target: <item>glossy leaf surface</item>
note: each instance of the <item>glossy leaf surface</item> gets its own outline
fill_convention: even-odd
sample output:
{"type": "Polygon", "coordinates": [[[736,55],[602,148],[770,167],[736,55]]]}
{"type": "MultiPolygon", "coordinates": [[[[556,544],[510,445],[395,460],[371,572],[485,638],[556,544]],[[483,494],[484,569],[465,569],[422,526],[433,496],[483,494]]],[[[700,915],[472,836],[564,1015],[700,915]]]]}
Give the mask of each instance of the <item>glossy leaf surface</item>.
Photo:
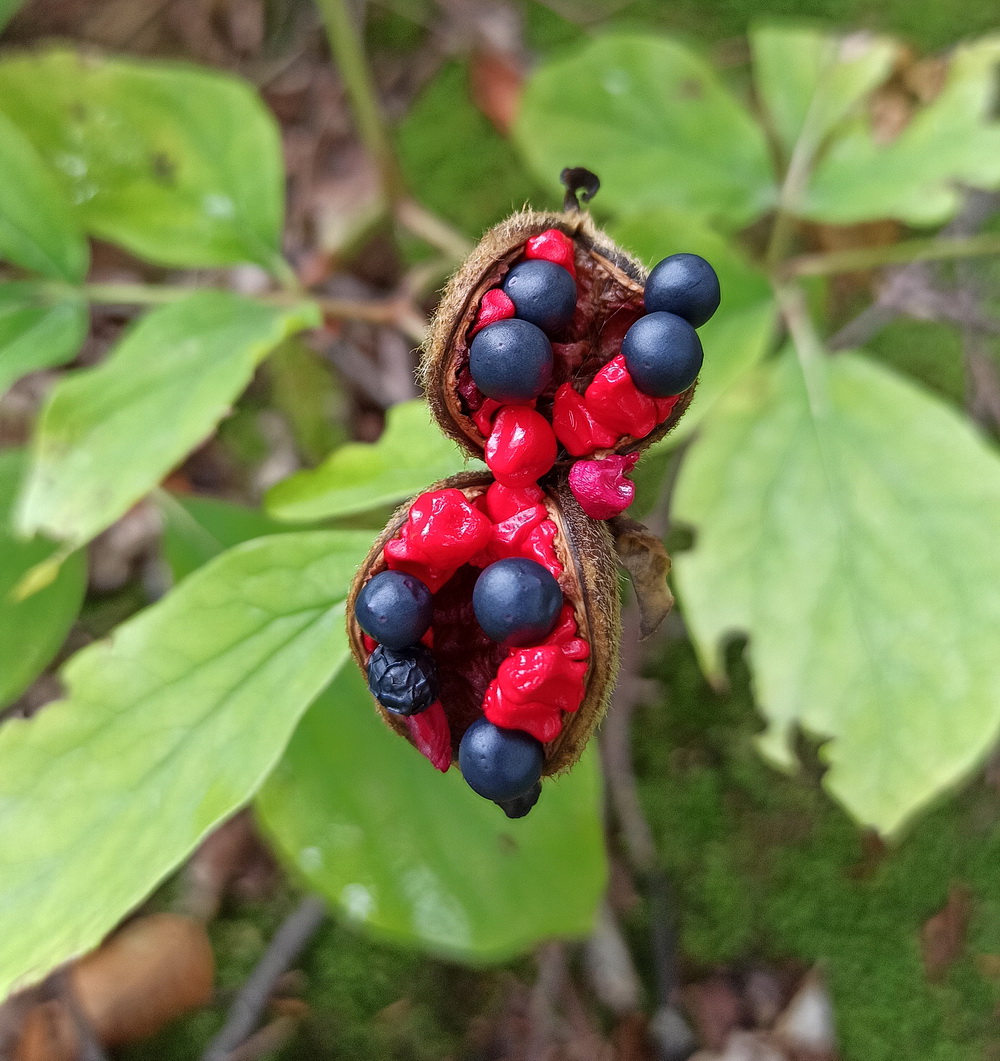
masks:
{"type": "Polygon", "coordinates": [[[253,262],[271,268],[279,257],[284,195],[283,163],[277,127],[251,86],[228,75],[178,63],[85,57],[71,51],[56,49],[15,56],[0,63],[0,108],[60,175],[86,230],[158,263],[182,266],[206,266],[253,262]]]}
{"type": "Polygon", "coordinates": [[[596,757],[589,753],[568,776],[544,784],[540,801],[526,818],[509,821],[498,807],[474,794],[454,768],[444,776],[379,720],[359,670],[350,664],[305,716],[282,761],[258,797],[258,813],[280,849],[311,886],[329,898],[348,919],[383,936],[472,962],[507,958],[550,936],[582,936],[590,931],[606,878],[596,757]]]}
{"type": "Polygon", "coordinates": [[[250,380],[257,363],[287,335],[318,323],[317,309],[308,302],[288,309],[270,307],[222,291],[205,291],[151,312],[129,331],[104,363],[61,379],[44,407],[34,441],[32,470],[19,511],[20,528],[27,534],[41,532],[76,545],[83,543],[117,519],[209,435],[250,380]]]}
{"type": "Polygon", "coordinates": [[[20,450],[0,451],[0,708],[16,699],[48,664],[62,645],[82,603],[86,580],[86,560],[81,554],[74,554],[63,563],[57,578],[43,590],[21,601],[14,599],[13,591],[26,573],[52,555],[56,546],[41,540],[25,542],[14,535],[11,525],[12,508],[26,465],[25,455],[20,450]]]}
{"type": "Polygon", "coordinates": [[[961,200],[960,184],[992,189],[1000,186],[1000,123],[994,114],[998,95],[996,70],[1000,59],[1000,35],[959,47],[952,57],[945,85],[933,102],[917,109],[907,125],[892,142],[880,144],[867,121],[860,121],[833,142],[814,172],[799,213],[812,219],[840,224],[890,216],[919,226],[943,222],[956,211],[961,200]]]}
{"type": "Polygon", "coordinates": [[[32,282],[0,282],[0,396],[20,378],[30,372],[62,364],[74,358],[87,335],[88,315],[84,299],[71,295],[53,296],[32,282]]]}
{"type": "Polygon", "coordinates": [[[727,226],[738,227],[757,217],[774,203],[774,178],[767,145],[760,127],[701,58],[674,40],[648,36],[615,35],[595,39],[569,55],[543,63],[526,85],[515,131],[516,142],[529,165],[546,187],[552,187],[565,165],[586,166],[602,178],[599,207],[624,213],[639,212],[668,205],[673,209],[711,216],[727,226]]]}
{"type": "Polygon", "coordinates": [[[860,821],[890,834],[931,798],[963,777],[992,747],[1000,727],[1000,684],[995,635],[1000,619],[1000,556],[994,536],[1000,517],[1000,459],[967,422],[922,390],[855,354],[815,360],[807,354],[809,389],[795,355],[788,351],[740,382],[713,412],[683,466],[676,493],[675,517],[696,527],[696,548],[675,558],[675,573],[687,621],[710,675],[722,675],[721,641],[746,632],[759,707],[770,725],[761,746],[779,764],[793,763],[789,741],[796,726],[825,741],[819,754],[830,765],[823,784],[860,821]]]}
{"type": "Polygon", "coordinates": [[[303,711],[348,658],[343,603],[351,577],[370,543],[370,535],[353,532],[308,532],[261,539],[236,547],[202,568],[158,603],[116,628],[113,637],[82,650],[62,670],[67,697],[27,721],[9,721],[0,728],[0,933],[0,999],[16,984],[39,979],[59,963],[90,949],[188,855],[207,832],[249,798],[279,758],[303,711]]]}
{"type": "Polygon", "coordinates": [[[803,134],[814,147],[820,145],[839,123],[859,110],[867,96],[888,78],[900,49],[897,44],[889,39],[863,33],[839,36],[800,26],[761,25],[750,33],[755,82],[772,126],[783,148],[786,162],[803,134]]]}
{"type": "Polygon", "coordinates": [[[431,418],[424,400],[413,400],[393,407],[388,413],[386,429],[376,444],[349,443],[339,448],[318,468],[297,473],[271,489],[266,498],[267,511],[279,520],[308,521],[346,516],[401,501],[418,493],[437,480],[478,465],[474,462],[467,464],[456,444],[443,435],[431,418]]]}
{"type": "Polygon", "coordinates": [[[33,272],[55,279],[73,282],[83,279],[88,267],[88,249],[66,195],[29,140],[16,125],[0,113],[0,258],[33,272]]]}

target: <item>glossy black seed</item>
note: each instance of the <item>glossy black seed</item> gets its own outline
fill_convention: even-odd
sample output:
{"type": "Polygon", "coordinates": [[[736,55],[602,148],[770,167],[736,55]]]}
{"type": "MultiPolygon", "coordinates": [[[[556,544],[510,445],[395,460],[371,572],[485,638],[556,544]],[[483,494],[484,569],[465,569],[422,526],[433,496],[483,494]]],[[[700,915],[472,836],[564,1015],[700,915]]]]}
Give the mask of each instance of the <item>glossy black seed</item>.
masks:
{"type": "Polygon", "coordinates": [[[427,709],[438,697],[438,677],[436,665],[431,652],[424,646],[419,644],[400,649],[390,649],[380,644],[372,654],[367,667],[369,689],[381,705],[392,713],[407,716],[419,713],[427,709]]]}
{"type": "Polygon", "coordinates": [[[497,727],[483,717],[473,722],[466,731],[459,746],[459,765],[466,782],[481,796],[501,803],[525,797],[539,781],[544,760],[543,748],[540,742],[525,732],[497,727]]]}
{"type": "Polygon", "coordinates": [[[529,401],[541,394],[549,382],[553,369],[553,354],[549,340],[540,329],[526,320],[508,319],[490,324],[475,335],[470,348],[470,373],[479,390],[488,397],[502,403],[529,401]]]}
{"type": "Polygon", "coordinates": [[[498,805],[504,812],[508,818],[514,819],[526,816],[538,801],[541,793],[541,783],[537,782],[527,793],[509,800],[500,800],[496,801],[498,805]]]}
{"type": "Polygon", "coordinates": [[[621,349],[629,372],[636,386],[649,396],[662,397],[680,394],[695,382],[703,362],[703,352],[700,340],[692,325],[682,318],[670,312],[652,312],[638,319],[626,333],[621,349]]]}
{"type": "Polygon", "coordinates": [[[510,646],[535,645],[548,635],[554,627],[563,604],[563,594],[556,579],[541,564],[526,558],[514,557],[494,562],[480,573],[473,590],[473,609],[481,628],[493,641],[510,646]]]}
{"type": "Polygon", "coordinates": [[[720,305],[721,295],[718,277],[712,266],[703,258],[696,254],[680,253],[669,256],[657,264],[650,273],[645,286],[645,307],[648,312],[670,312],[683,318],[695,327],[699,327],[710,319],[720,305]]]}
{"type": "Polygon", "coordinates": [[[399,649],[418,643],[430,626],[433,614],[433,598],[426,585],[415,576],[398,571],[386,570],[376,575],[365,584],[355,602],[355,618],[364,631],[381,644],[391,649],[399,649]]]}
{"type": "Polygon", "coordinates": [[[572,319],[576,308],[577,291],[574,277],[562,266],[546,260],[526,260],[513,267],[504,280],[503,289],[514,304],[518,318],[533,323],[547,334],[551,335],[566,327],[572,319]]]}

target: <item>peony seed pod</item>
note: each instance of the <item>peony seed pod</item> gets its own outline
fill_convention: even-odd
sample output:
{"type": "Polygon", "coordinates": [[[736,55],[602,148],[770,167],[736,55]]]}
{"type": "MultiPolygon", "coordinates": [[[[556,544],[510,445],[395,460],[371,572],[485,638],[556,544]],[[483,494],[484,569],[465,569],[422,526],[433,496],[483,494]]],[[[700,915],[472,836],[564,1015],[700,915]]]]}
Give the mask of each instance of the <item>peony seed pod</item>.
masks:
{"type": "Polygon", "coordinates": [[[565,485],[506,487],[487,474],[469,472],[436,484],[395,512],[358,572],[347,602],[349,640],[357,662],[367,674],[379,645],[360,627],[354,611],[359,596],[374,577],[387,570],[402,571],[420,580],[433,594],[432,623],[419,642],[434,661],[439,699],[427,708],[407,716],[378,702],[380,691],[376,680],[372,690],[384,721],[444,771],[458,759],[461,740],[472,723],[484,717],[497,726],[529,734],[542,745],[542,778],[565,771],[575,763],[605,712],[617,672],[621,631],[617,567],[612,536],[606,524],[587,518],[565,485]],[[485,569],[518,557],[554,576],[561,593],[561,607],[549,632],[527,644],[497,643],[478,624],[472,594],[485,569]]]}
{"type": "MultiPolygon", "coordinates": [[[[500,328],[504,319],[517,319],[517,308],[504,292],[504,282],[512,270],[542,254],[571,266],[577,289],[576,309],[569,323],[548,335],[553,355],[551,372],[533,405],[554,427],[559,445],[559,462],[638,452],[669,432],[686,409],[694,392],[694,384],[679,394],[660,399],[642,393],[633,384],[621,357],[622,343],[630,328],[646,314],[644,300],[645,269],[598,230],[586,212],[538,213],[526,209],[489,231],[448,284],[432,324],[421,365],[423,384],[433,413],[442,429],[472,456],[483,457],[491,431],[493,418],[502,405],[482,392],[469,368],[472,343],[483,329],[500,328]]],[[[516,344],[509,357],[517,359],[516,344]]]]}

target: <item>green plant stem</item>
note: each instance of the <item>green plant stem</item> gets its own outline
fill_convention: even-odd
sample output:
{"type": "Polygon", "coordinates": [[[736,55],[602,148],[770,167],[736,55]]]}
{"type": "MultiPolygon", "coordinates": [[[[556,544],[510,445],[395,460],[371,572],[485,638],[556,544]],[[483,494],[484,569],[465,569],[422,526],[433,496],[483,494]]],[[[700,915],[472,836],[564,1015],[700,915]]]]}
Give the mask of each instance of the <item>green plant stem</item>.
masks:
{"type": "Polygon", "coordinates": [[[316,0],[323,22],[332,55],[337,65],[353,109],[361,138],[379,168],[385,197],[391,203],[397,202],[403,194],[403,182],[393,148],[378,104],[374,86],[364,55],[362,41],[344,0],[316,0]]]}
{"type": "Polygon", "coordinates": [[[984,234],[954,239],[931,238],[907,240],[890,245],[850,249],[842,251],[803,255],[787,260],[780,268],[785,276],[794,277],[838,274],[878,268],[891,265],[928,261],[950,260],[980,256],[1000,255],[1000,234],[984,234]]]}
{"type": "MultiPolygon", "coordinates": [[[[318,305],[326,318],[341,320],[353,320],[397,328],[418,345],[422,343],[426,333],[426,320],[414,304],[412,297],[407,295],[376,301],[338,299],[290,290],[282,290],[255,296],[255,300],[269,305],[287,306],[308,300],[318,305]]],[[[109,284],[94,283],[68,290],[81,294],[94,304],[158,306],[178,301],[206,288],[119,283],[109,284]]],[[[65,293],[66,289],[60,286],[57,291],[65,293]]]]}
{"type": "Polygon", "coordinates": [[[824,361],[825,349],[822,341],[814,327],[803,290],[798,285],[778,283],[774,287],[776,300],[786,325],[803,375],[809,403],[814,418],[819,420],[827,408],[828,402],[824,361]]]}

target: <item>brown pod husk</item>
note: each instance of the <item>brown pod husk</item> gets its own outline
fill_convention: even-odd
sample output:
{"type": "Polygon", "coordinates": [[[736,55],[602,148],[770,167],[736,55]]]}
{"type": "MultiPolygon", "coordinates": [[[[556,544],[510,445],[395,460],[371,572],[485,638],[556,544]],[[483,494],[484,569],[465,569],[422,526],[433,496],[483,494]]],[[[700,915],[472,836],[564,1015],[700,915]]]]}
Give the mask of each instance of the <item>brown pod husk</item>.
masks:
{"type": "MultiPolygon", "coordinates": [[[[447,285],[431,325],[421,363],[421,378],[432,412],[441,428],[472,456],[482,457],[486,441],[466,409],[458,390],[460,374],[469,361],[470,332],[484,293],[500,284],[512,266],[522,257],[525,241],[549,229],[556,229],[574,240],[578,293],[577,313],[565,334],[552,339],[557,362],[552,380],[538,401],[538,409],[551,421],[551,398],[558,386],[566,381],[589,382],[601,367],[619,353],[624,332],[644,313],[643,290],[647,274],[642,264],[615,245],[585,211],[545,213],[526,210],[516,213],[487,232],[447,285]]],[[[592,456],[640,451],[667,434],[685,412],[694,392],[694,384],[679,399],[668,418],[642,439],[625,436],[612,449],[596,449],[592,456]]],[[[573,460],[561,449],[560,461],[573,460]]]]}
{"type": "MultiPolygon", "coordinates": [[[[564,483],[544,487],[546,510],[557,526],[556,553],[564,569],[559,581],[566,602],[572,604],[579,634],[590,646],[583,701],[576,712],[564,713],[562,731],[546,746],[542,777],[561,773],[576,763],[607,708],[618,670],[621,625],[617,570],[613,540],[605,524],[587,518],[564,483]]],[[[480,630],[471,608],[472,589],[480,568],[465,564],[435,596],[434,653],[441,676],[441,700],[451,728],[452,762],[457,762],[459,742],[467,727],[482,714],[482,697],[506,653],[480,630]],[[452,632],[457,641],[448,643],[452,632]]],[[[386,568],[384,550],[386,543],[396,536],[405,522],[411,506],[409,501],[394,513],[357,573],[347,600],[347,622],[350,645],[358,665],[366,672],[369,655],[353,613],[356,599],[365,582],[386,568]]],[[[456,487],[470,500],[488,489],[493,480],[488,473],[467,472],[427,487],[427,492],[456,487]]],[[[389,712],[372,699],[386,724],[413,744],[405,719],[389,712]]]]}

